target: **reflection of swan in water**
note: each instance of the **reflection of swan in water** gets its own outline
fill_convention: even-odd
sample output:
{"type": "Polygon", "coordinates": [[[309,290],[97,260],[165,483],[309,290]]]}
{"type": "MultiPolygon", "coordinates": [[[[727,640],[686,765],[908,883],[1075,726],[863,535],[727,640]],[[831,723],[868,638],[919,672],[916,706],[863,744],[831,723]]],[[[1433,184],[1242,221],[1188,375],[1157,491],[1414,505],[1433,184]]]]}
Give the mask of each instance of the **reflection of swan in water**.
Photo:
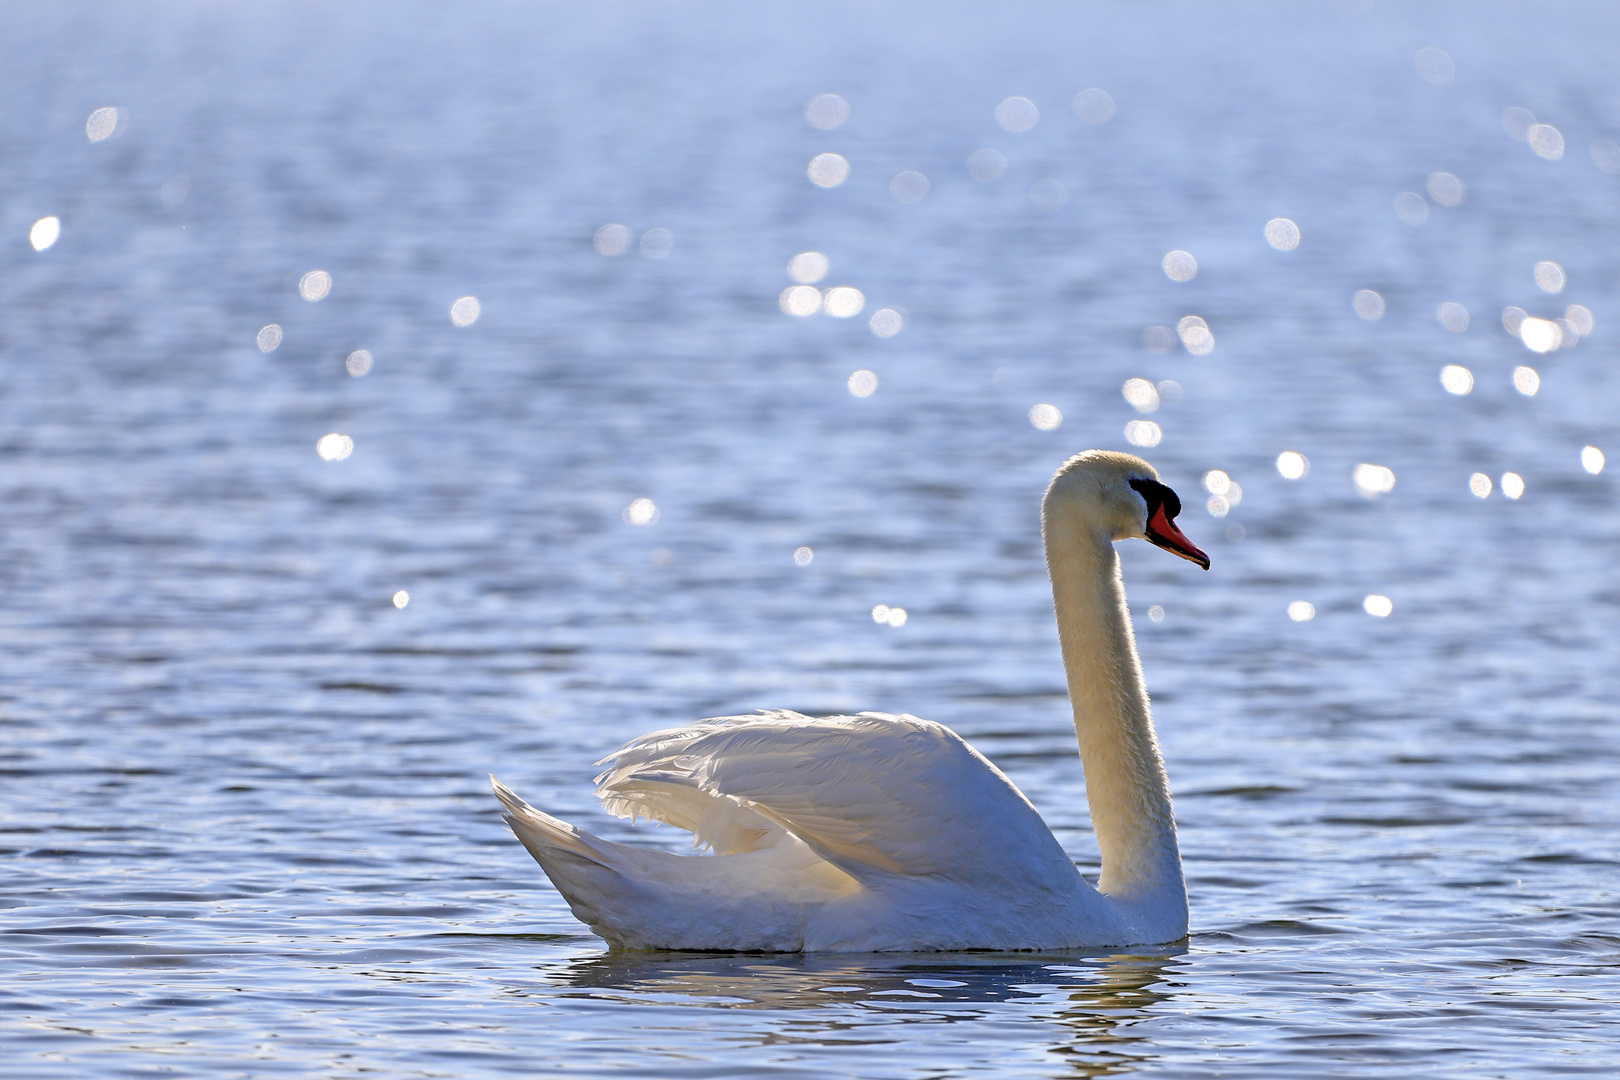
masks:
{"type": "MultiPolygon", "coordinates": [[[[884,1024],[1029,1020],[1038,1026],[1019,1037],[1019,1053],[1032,1041],[1066,1057],[1066,1066],[1081,1076],[1106,1076],[1130,1071],[1153,1055],[1130,1029],[1170,996],[1164,985],[1186,950],[1172,946],[1122,955],[971,954],[892,956],[635,953],[620,951],[577,960],[552,970],[552,985],[538,993],[611,997],[616,1003],[760,1012],[780,1011],[796,1042],[815,1042],[818,1031],[836,1039],[847,1036],[853,1020],[871,1037],[884,1024]],[[1065,1029],[1054,1041],[1047,1021],[1065,1029]]],[[[752,1022],[732,1040],[743,1045],[774,1041],[781,1029],[752,1022]]]]}
{"type": "Polygon", "coordinates": [[[695,859],[609,842],[536,810],[496,781],[506,820],[584,923],[615,946],[642,949],[889,951],[1094,948],[1180,940],[1187,932],[1186,897],[1171,805],[1122,587],[1114,541],[1140,537],[1208,568],[1208,558],[1173,524],[1181,503],[1146,461],[1126,454],[1092,451],[1071,459],[1054,477],[1043,502],[1043,528],[1061,643],[1102,869],[1097,887],[1084,880],[1029,801],[999,770],[946,727],[912,717],[872,713],[815,719],[788,712],[723,718],[644,736],[614,753],[597,789],[607,809],[626,817],[648,817],[686,829],[717,854],[695,859]]]}
{"type": "Polygon", "coordinates": [[[1085,1077],[1103,1077],[1135,1071],[1138,1066],[1154,1058],[1149,1035],[1133,1033],[1141,1021],[1151,1018],[1149,1010],[1172,995],[1160,986],[1172,972],[1175,963],[1168,954],[1117,956],[1095,973],[1098,981],[1069,987],[1068,1000],[1054,1019],[1072,1032],[1054,1050],[1068,1055],[1072,1071],[1085,1077]]]}
{"type": "Polygon", "coordinates": [[[554,971],[557,983],[570,988],[656,994],[664,1004],[670,995],[682,995],[693,1006],[768,1009],[813,1009],[844,1002],[903,996],[926,1008],[926,1002],[991,1004],[1008,1000],[1028,1001],[1033,993],[1066,993],[1082,1010],[1088,1002],[1103,1008],[1137,1007],[1159,1001],[1165,995],[1147,992],[1186,949],[1178,944],[1143,953],[1086,956],[1072,952],[1048,956],[992,953],[920,954],[903,960],[881,955],[818,954],[658,953],[616,951],[575,960],[554,971]]]}

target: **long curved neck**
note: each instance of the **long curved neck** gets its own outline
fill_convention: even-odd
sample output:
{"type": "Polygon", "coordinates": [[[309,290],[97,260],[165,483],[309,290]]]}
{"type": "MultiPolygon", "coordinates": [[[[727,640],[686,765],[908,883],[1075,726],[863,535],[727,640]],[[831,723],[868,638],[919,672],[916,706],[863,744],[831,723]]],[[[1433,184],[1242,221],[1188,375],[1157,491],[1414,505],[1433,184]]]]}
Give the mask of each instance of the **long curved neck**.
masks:
{"type": "Polygon", "coordinates": [[[1088,530],[1078,515],[1057,514],[1043,522],[1061,646],[1084,771],[1091,816],[1103,863],[1098,891],[1120,900],[1151,900],[1185,909],[1186,899],[1168,782],[1156,738],[1122,583],[1117,552],[1106,534],[1088,530]]]}

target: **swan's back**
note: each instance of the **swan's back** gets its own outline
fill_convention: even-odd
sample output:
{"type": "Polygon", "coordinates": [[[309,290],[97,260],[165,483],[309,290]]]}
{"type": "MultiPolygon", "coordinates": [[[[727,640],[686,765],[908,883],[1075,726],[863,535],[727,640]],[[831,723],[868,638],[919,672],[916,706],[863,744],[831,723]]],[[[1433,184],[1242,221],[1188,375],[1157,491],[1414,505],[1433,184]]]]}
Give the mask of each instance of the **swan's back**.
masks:
{"type": "Polygon", "coordinates": [[[1076,944],[1077,919],[1101,900],[1086,884],[1034,808],[1005,775],[947,727],[910,716],[877,713],[819,718],[777,710],[752,716],[718,718],[637,738],[605,759],[597,790],[605,808],[621,817],[655,819],[694,833],[694,844],[714,849],[715,857],[685,857],[610,843],[546,817],[498,787],[513,827],[580,916],[608,940],[631,947],[860,950],[1057,947],[1076,944]]]}
{"type": "Polygon", "coordinates": [[[612,766],[597,779],[604,808],[623,817],[648,817],[690,829],[720,802],[742,834],[773,824],[798,837],[829,862],[860,880],[877,880],[884,874],[984,881],[985,875],[1025,887],[1039,887],[1054,863],[1074,869],[1034,807],[1001,771],[945,726],[912,716],[877,713],[813,718],[782,709],[751,716],[717,718],[635,739],[601,762],[612,766]]]}

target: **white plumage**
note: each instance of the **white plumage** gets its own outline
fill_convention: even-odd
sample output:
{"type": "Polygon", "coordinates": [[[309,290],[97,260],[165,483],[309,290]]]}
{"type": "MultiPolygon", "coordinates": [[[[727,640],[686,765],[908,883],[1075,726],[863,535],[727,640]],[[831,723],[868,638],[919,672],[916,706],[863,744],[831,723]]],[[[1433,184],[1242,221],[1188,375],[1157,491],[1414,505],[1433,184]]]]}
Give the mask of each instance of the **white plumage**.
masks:
{"type": "Polygon", "coordinates": [[[507,821],[583,922],[617,948],[780,951],[858,951],[1075,948],[1166,942],[1186,936],[1187,908],[1168,796],[1111,541],[1135,535],[1208,563],[1171,522],[1177,506],[1153,520],[1165,493],[1150,465],[1129,455],[1092,451],[1067,462],[1048,490],[1042,513],[1059,624],[1091,806],[1104,864],[1099,888],[1085,881],[1029,801],[1002,772],[947,727],[911,716],[878,713],[814,718],[786,711],[713,719],[640,737],[604,759],[597,792],[605,809],[622,817],[655,819],[687,831],[712,855],[688,856],[609,842],[535,809],[492,778],[507,821]]]}

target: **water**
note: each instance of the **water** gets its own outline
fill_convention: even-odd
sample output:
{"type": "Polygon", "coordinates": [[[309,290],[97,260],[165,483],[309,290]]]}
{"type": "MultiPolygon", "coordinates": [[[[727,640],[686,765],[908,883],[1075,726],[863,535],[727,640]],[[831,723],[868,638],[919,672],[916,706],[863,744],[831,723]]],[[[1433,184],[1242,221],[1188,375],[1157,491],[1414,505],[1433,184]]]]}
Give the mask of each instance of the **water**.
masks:
{"type": "Polygon", "coordinates": [[[0,706],[0,1042],[12,1075],[867,1077],[1612,1075],[1620,1063],[1614,544],[1614,474],[1582,471],[1584,444],[1615,454],[1619,184],[1588,157],[1591,141],[1619,137],[1612,8],[1587,6],[862,7],[34,7],[9,5],[1,82],[0,629],[8,670],[0,706]],[[954,725],[1023,785],[1088,874],[1096,871],[1037,540],[1038,494],[1066,454],[1123,443],[1127,377],[1181,383],[1150,456],[1190,507],[1182,523],[1215,560],[1211,574],[1134,543],[1124,566],[1180,817],[1195,931],[1184,947],[1090,956],[759,957],[610,955],[576,923],[499,819],[484,774],[615,839],[631,831],[592,808],[592,761],[638,732],[752,707],[905,710],[954,725]],[[868,301],[858,318],[793,320],[776,307],[789,257],[812,249],[868,301]],[[1583,303],[1597,327],[1575,350],[1534,355],[1501,328],[1503,306],[1550,318],[1583,303]],[[1442,169],[1463,179],[1467,199],[1407,226],[1392,201],[1442,169]],[[1203,316],[1218,343],[1208,356],[1145,351],[1142,330],[1203,316]],[[1504,107],[1523,106],[1563,133],[1566,156],[1546,161],[1502,132],[1504,107]],[[1207,515],[1199,477],[1219,467],[1245,492],[1226,519],[1207,515]],[[852,103],[842,128],[806,125],[804,102],[832,90],[852,103]],[[1119,103],[1107,124],[1082,124],[1067,103],[1095,85],[1119,103]],[[1026,134],[997,127],[995,106],[1020,94],[1042,111],[1026,134]],[[853,163],[846,184],[816,189],[804,169],[822,151],[853,163]],[[1394,491],[1363,499],[1350,482],[1360,462],[1393,470],[1394,491]],[[1448,49],[1456,82],[1423,82],[1413,52],[1448,49]],[[1006,155],[1005,177],[975,182],[965,160],[981,147],[1006,155]],[[102,106],[126,110],[118,134],[91,144],[85,118],[102,106]],[[632,230],[629,254],[597,255],[591,237],[609,222],[632,230]],[[1300,225],[1296,252],[1268,248],[1263,226],[1280,215],[1300,225]],[[905,168],[930,178],[921,202],[897,202],[887,186],[905,168]],[[885,304],[908,313],[897,337],[876,338],[866,318],[885,304]],[[1178,285],[1159,264],[1175,248],[1197,256],[1198,276],[1178,285]],[[1537,289],[1531,267],[1550,258],[1569,274],[1560,296],[1537,289]],[[25,239],[42,216],[60,217],[61,240],[37,254],[25,239]],[[1380,291],[1388,314],[1365,322],[1350,307],[1356,289],[1380,291]],[[322,268],[334,284],[317,304],[298,298],[299,277],[322,268]],[[1471,311],[1467,333],[1447,333],[1434,314],[1449,299],[1471,311]],[[667,258],[643,259],[635,244],[654,227],[674,236],[667,258]],[[1475,373],[1468,397],[1440,389],[1444,363],[1475,373]],[[1284,449],[1312,462],[1298,483],[1272,467],[1284,449]],[[1029,192],[1054,179],[1068,202],[1042,212],[1029,192]],[[317,439],[349,435],[351,457],[321,461],[317,439]],[[450,305],[476,295],[479,321],[453,327],[450,305]],[[1516,365],[1540,372],[1536,397],[1512,389],[1516,365]],[[643,527],[620,516],[639,497],[659,510],[643,527]],[[906,608],[903,628],[873,622],[875,604],[906,608]],[[1056,405],[1061,427],[1033,428],[1033,405],[1056,405]],[[344,358],[363,347],[376,366],[351,379],[344,358]],[[870,398],[845,389],[860,369],[879,376],[870,398]],[[285,339],[267,355],[253,341],[272,322],[285,339]],[[1364,614],[1366,594],[1391,598],[1389,618],[1364,614]]]}

